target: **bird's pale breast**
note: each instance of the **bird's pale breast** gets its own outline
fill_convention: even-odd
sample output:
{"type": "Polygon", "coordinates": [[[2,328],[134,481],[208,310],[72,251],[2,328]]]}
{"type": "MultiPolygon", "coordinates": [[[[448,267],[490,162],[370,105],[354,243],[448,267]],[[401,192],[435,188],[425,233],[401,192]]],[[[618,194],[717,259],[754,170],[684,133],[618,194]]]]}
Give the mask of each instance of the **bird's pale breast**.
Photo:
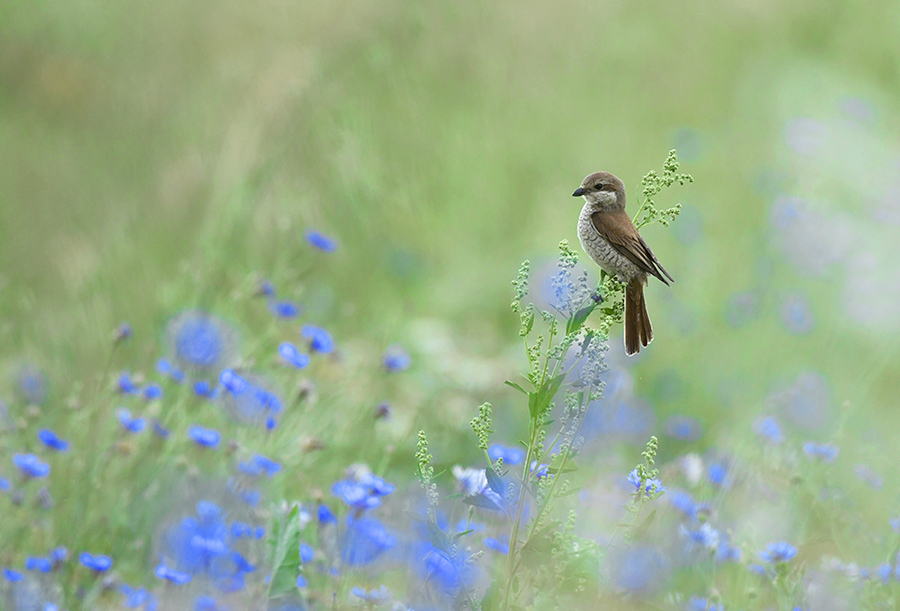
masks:
{"type": "Polygon", "coordinates": [[[633,263],[617,251],[596,229],[591,219],[591,215],[596,209],[586,202],[582,209],[578,223],[578,236],[583,249],[595,263],[608,273],[617,277],[620,282],[627,282],[632,278],[642,274],[641,270],[633,263]]]}

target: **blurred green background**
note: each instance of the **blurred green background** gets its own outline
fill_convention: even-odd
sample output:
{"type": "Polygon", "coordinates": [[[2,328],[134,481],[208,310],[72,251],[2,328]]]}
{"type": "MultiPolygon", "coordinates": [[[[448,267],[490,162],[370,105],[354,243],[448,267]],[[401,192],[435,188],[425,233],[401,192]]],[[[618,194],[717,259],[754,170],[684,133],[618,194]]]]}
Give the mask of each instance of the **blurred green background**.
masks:
{"type": "MultiPolygon", "coordinates": [[[[570,196],[586,174],[601,169],[617,173],[629,187],[629,212],[637,210],[640,178],[674,148],[696,184],[662,193],[660,207],[683,203],[685,211],[670,230],[648,227],[644,237],[677,281],[671,289],[652,282],[647,300],[657,339],[632,365],[636,393],[652,400],[660,420],[675,412],[701,418],[707,428],[703,446],[725,441],[763,414],[778,413],[814,438],[842,443],[846,460],[886,468],[897,458],[889,432],[900,424],[895,398],[898,381],[900,178],[900,5],[896,2],[545,2],[258,2],[52,3],[41,0],[0,4],[0,366],[10,379],[23,360],[50,371],[51,394],[60,401],[105,368],[113,328],[127,319],[137,331],[127,359],[151,368],[166,319],[182,308],[225,300],[264,276],[335,324],[337,338],[366,337],[380,346],[401,339],[426,370],[470,393],[426,404],[438,382],[426,377],[409,401],[407,418],[463,435],[476,400],[508,396],[500,383],[523,359],[513,348],[518,322],[508,309],[511,281],[521,259],[532,258],[535,270],[554,257],[561,238],[577,244],[575,225],[582,202],[570,196]],[[324,263],[323,289],[304,289],[308,227],[336,237],[341,249],[324,263]],[[814,396],[798,417],[783,399],[791,393],[814,396]]],[[[622,363],[620,330],[615,331],[611,360],[622,363]]],[[[669,459],[684,447],[662,444],[669,459]]],[[[890,511],[888,501],[861,510],[890,511]]]]}

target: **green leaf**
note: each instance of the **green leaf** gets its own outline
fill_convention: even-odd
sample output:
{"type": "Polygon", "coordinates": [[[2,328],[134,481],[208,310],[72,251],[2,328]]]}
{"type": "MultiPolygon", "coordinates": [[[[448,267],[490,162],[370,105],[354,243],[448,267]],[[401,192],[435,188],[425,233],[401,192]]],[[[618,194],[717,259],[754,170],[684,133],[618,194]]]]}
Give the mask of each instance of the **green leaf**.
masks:
{"type": "Polygon", "coordinates": [[[508,386],[515,389],[524,394],[528,395],[529,393],[520,385],[514,382],[512,382],[508,380],[507,379],[504,383],[508,386]]]}
{"type": "Polygon", "coordinates": [[[573,316],[568,319],[566,329],[566,335],[578,330],[582,327],[589,316],[600,303],[591,300],[591,303],[578,310],[573,316]]]}
{"type": "Polygon", "coordinates": [[[449,539],[446,533],[440,529],[440,528],[432,518],[427,521],[427,529],[431,544],[440,551],[449,552],[449,539]]]}
{"type": "Polygon", "coordinates": [[[582,488],[578,487],[571,487],[565,491],[556,493],[557,498],[558,497],[563,497],[571,495],[582,490],[582,488]]]}
{"type": "Polygon", "coordinates": [[[481,602],[481,611],[495,611],[501,609],[501,588],[497,586],[497,582],[494,581],[487,590],[481,602]]]}
{"type": "Polygon", "coordinates": [[[466,504],[495,511],[503,509],[494,502],[481,494],[465,496],[461,501],[466,504]]]}
{"type": "Polygon", "coordinates": [[[547,472],[551,474],[563,474],[573,472],[578,470],[577,464],[576,466],[572,461],[567,461],[566,465],[561,469],[552,466],[547,468],[547,472]]]}
{"type": "Polygon", "coordinates": [[[540,389],[535,393],[529,393],[529,409],[531,417],[535,418],[546,409],[550,402],[558,391],[565,379],[565,372],[554,377],[544,381],[540,389]]]}
{"type": "Polygon", "coordinates": [[[267,600],[271,600],[279,597],[293,595],[296,590],[296,580],[301,571],[302,563],[300,557],[300,531],[299,506],[295,505],[283,520],[276,520],[273,526],[272,535],[269,541],[271,551],[271,563],[274,568],[268,590],[267,600]]]}
{"type": "Polygon", "coordinates": [[[492,467],[488,466],[485,470],[485,472],[488,484],[492,491],[502,496],[505,491],[505,487],[501,477],[496,472],[492,467]]]}

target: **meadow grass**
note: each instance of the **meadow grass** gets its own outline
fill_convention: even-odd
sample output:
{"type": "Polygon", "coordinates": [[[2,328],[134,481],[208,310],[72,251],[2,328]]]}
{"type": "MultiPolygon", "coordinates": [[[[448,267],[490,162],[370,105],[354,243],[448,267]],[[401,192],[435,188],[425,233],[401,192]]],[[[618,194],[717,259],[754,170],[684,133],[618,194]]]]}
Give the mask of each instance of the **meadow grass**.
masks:
{"type": "Polygon", "coordinates": [[[327,4],[203,2],[136,5],[6,3],[0,14],[0,547],[0,609],[231,608],[456,607],[818,609],[893,608],[897,596],[896,447],[900,276],[896,275],[900,58],[894,45],[898,8],[890,3],[647,4],[345,2],[327,4]],[[508,304],[520,261],[531,260],[529,301],[550,310],[559,241],[574,242],[579,202],[569,196],[586,174],[603,168],[627,184],[630,214],[640,205],[640,178],[673,147],[696,182],[660,196],[659,207],[684,204],[672,227],[641,230],[677,283],[646,289],[657,339],[636,359],[622,357],[621,327],[611,327],[602,398],[585,409],[566,489],[544,531],[532,527],[535,508],[522,506],[521,528],[540,533],[513,572],[507,555],[512,519],[472,498],[518,501],[516,478],[534,471],[509,448],[529,449],[534,415],[519,392],[503,384],[529,369],[508,304]],[[430,461],[436,506],[416,481],[418,431],[425,430],[430,461]],[[488,456],[468,424],[486,401],[492,405],[488,456]],[[209,367],[185,358],[187,336],[203,349],[211,335],[222,340],[209,367]],[[650,436],[658,437],[654,476],[634,469],[650,436]],[[208,546],[201,568],[177,550],[185,540],[208,546]],[[229,528],[228,561],[211,562],[221,525],[229,528]],[[213,448],[188,436],[195,424],[222,435],[213,448]],[[111,557],[110,571],[87,569],[81,552],[111,557]],[[501,493],[483,470],[503,456],[501,493]],[[48,429],[71,445],[59,453],[37,434],[48,429]],[[306,238],[312,229],[336,240],[333,253],[306,238]],[[176,338],[190,316],[211,328],[176,338]],[[158,368],[161,357],[185,374],[181,382],[158,368]],[[269,477],[259,454],[282,467],[269,477]],[[124,371],[140,394],[122,391],[124,371]]]}

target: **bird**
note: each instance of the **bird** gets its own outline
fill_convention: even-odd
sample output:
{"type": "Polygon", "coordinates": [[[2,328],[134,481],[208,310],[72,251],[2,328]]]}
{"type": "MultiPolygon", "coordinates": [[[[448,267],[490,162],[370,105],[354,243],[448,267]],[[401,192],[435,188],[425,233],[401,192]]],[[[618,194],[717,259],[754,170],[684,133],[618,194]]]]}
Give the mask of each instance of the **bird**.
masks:
{"type": "Polygon", "coordinates": [[[639,233],[625,210],[626,196],[624,183],[612,173],[602,171],[589,174],[574,192],[573,197],[583,197],[585,201],[578,220],[578,237],[583,249],[600,268],[626,285],[625,290],[624,335],[625,352],[629,356],[636,354],[654,338],[650,319],[647,313],[643,290],[649,276],[654,276],[668,286],[674,279],[664,268],[639,233]]]}

